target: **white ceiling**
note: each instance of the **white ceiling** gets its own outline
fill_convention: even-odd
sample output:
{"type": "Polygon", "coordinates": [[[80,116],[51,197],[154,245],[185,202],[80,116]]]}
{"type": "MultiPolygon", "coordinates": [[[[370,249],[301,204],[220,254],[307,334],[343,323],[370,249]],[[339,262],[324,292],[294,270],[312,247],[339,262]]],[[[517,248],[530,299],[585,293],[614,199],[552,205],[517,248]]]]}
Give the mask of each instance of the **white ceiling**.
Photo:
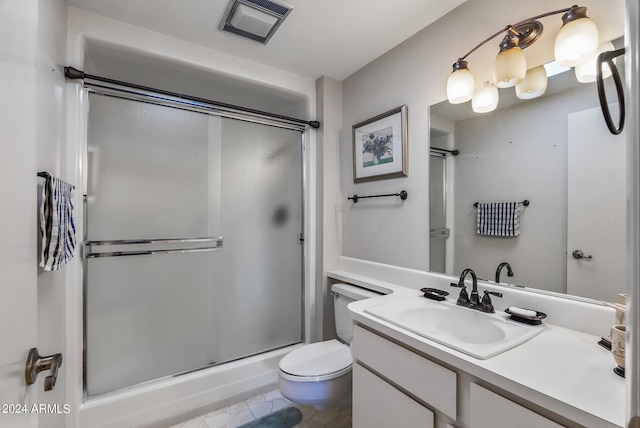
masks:
{"type": "Polygon", "coordinates": [[[294,8],[267,45],[265,45],[217,30],[229,0],[65,0],[68,5],[100,15],[274,67],[315,79],[324,76],[342,80],[467,0],[285,0],[294,8]]]}

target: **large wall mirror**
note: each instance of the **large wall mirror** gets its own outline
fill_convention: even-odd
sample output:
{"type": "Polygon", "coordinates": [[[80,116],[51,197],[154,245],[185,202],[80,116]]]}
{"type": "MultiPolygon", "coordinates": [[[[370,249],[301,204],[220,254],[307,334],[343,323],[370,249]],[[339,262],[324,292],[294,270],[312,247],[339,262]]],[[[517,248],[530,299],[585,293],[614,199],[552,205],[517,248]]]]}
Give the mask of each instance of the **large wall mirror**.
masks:
{"type": "MultiPolygon", "coordinates": [[[[507,268],[501,271],[500,282],[600,301],[616,301],[626,289],[626,187],[625,133],[615,137],[607,131],[599,105],[595,83],[579,84],[571,70],[550,77],[546,95],[532,100],[517,100],[512,90],[501,90],[499,109],[487,114],[474,114],[469,103],[453,105],[445,101],[430,108],[431,145],[430,190],[431,209],[430,270],[457,276],[465,268],[474,268],[479,278],[495,281],[496,270],[502,261],[511,264],[513,276],[507,276],[507,268]],[[526,200],[529,205],[519,204],[520,234],[514,237],[495,237],[477,234],[477,209],[473,203],[522,202],[526,200]],[[446,150],[459,152],[455,156],[446,150]]],[[[623,71],[624,65],[620,56],[616,65],[623,71]]],[[[613,41],[618,48],[623,42],[618,39],[613,41]]]]}

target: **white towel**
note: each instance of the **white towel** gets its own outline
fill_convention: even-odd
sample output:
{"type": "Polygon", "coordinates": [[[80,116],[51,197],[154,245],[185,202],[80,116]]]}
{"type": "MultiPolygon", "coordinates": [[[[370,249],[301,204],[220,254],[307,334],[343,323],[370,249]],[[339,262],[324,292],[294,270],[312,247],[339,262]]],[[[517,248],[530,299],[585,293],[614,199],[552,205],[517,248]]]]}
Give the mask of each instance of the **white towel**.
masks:
{"type": "Polygon", "coordinates": [[[47,270],[58,270],[74,256],[76,243],[74,217],[73,194],[73,186],[49,175],[45,180],[42,193],[42,203],[40,209],[40,228],[42,243],[40,266],[47,270]]]}
{"type": "Polygon", "coordinates": [[[518,236],[520,232],[519,221],[519,202],[500,202],[498,203],[478,203],[477,210],[477,234],[482,235],[505,237],[513,237],[518,236]]]}

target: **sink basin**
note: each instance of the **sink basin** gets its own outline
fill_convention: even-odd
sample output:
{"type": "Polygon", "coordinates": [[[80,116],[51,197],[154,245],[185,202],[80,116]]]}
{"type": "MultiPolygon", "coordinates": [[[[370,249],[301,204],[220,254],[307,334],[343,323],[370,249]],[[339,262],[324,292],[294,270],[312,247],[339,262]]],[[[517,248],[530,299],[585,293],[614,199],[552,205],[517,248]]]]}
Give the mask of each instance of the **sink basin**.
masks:
{"type": "Polygon", "coordinates": [[[478,359],[486,359],[519,345],[536,336],[546,328],[544,324],[535,326],[523,324],[509,319],[509,315],[505,313],[488,314],[473,309],[457,306],[453,300],[435,301],[420,296],[416,296],[379,305],[368,308],[365,312],[402,328],[478,359]]]}

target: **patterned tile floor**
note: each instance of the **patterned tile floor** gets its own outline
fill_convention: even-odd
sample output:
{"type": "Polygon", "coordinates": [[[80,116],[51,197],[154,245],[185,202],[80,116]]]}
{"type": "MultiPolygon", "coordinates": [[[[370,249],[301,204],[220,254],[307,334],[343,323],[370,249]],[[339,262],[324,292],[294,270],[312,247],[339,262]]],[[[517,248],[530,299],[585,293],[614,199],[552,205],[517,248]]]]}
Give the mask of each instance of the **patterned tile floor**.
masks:
{"type": "Polygon", "coordinates": [[[207,414],[197,417],[171,427],[172,428],[235,428],[289,406],[297,407],[301,412],[304,419],[293,428],[352,428],[352,417],[351,406],[343,408],[319,410],[309,406],[302,406],[291,402],[283,397],[277,389],[266,393],[255,396],[247,400],[207,414]]]}

